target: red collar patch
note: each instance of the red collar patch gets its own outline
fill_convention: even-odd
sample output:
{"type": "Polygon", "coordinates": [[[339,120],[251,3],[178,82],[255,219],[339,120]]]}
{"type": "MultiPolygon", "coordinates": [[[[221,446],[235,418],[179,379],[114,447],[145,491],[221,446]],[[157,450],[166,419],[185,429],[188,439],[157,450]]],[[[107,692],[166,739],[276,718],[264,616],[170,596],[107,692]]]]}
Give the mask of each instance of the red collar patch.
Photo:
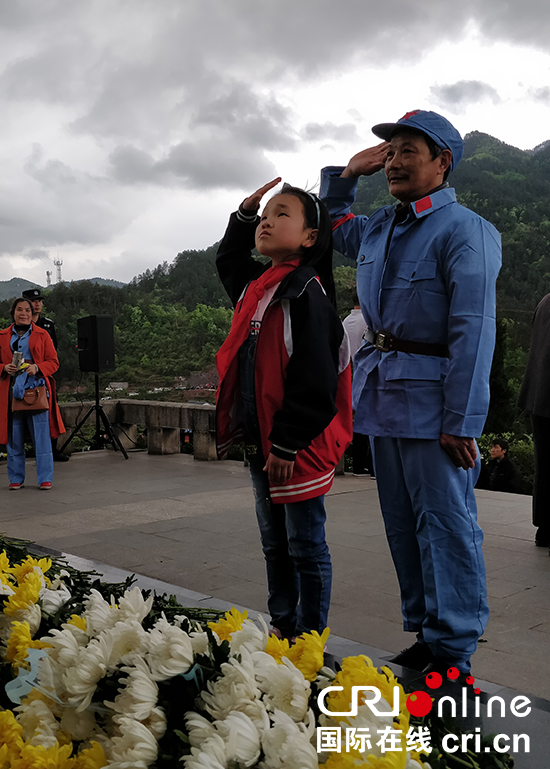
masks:
{"type": "Polygon", "coordinates": [[[428,196],[420,200],[415,203],[415,209],[417,214],[421,213],[431,208],[432,204],[431,198],[432,197],[428,196]]]}

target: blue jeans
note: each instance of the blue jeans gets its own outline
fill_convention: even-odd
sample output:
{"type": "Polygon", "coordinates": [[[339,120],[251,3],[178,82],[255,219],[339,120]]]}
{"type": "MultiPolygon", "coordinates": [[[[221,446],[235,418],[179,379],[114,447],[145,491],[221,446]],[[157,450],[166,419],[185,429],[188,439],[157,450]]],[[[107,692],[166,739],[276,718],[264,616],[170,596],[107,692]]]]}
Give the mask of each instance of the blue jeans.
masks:
{"type": "Polygon", "coordinates": [[[323,496],[296,503],[273,504],[270,497],[267,473],[260,469],[263,465],[251,462],[250,469],[255,496],[256,512],[266,564],[268,584],[268,606],[273,627],[278,628],[284,637],[292,637],[311,630],[322,632],[327,625],[332,581],[332,565],[325,537],[326,514],[323,496]]]}
{"type": "Polygon", "coordinates": [[[44,482],[51,482],[53,477],[53,460],[49,424],[49,411],[36,414],[26,411],[17,411],[11,413],[7,450],[7,466],[10,483],[23,483],[25,479],[25,458],[24,441],[27,427],[35,449],[38,485],[44,482]]]}
{"type": "Polygon", "coordinates": [[[437,440],[376,437],[371,439],[380,501],[389,545],[400,584],[404,630],[415,632],[426,642],[435,656],[453,661],[460,670],[468,672],[470,668],[470,657],[476,650],[478,638],[483,634],[489,613],[486,597],[486,577],[482,549],[483,533],[477,522],[477,511],[474,488],[479,472],[479,456],[475,468],[466,471],[455,466],[437,440]]]}

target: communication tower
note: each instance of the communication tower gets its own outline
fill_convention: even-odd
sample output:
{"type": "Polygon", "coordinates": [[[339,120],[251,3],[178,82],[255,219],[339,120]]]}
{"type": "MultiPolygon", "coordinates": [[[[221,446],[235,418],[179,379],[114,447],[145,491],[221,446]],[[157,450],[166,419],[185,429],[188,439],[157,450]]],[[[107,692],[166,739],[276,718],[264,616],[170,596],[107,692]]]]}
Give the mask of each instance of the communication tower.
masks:
{"type": "Polygon", "coordinates": [[[58,259],[53,261],[53,263],[56,268],[56,283],[59,283],[58,284],[62,282],[62,273],[61,269],[63,262],[62,260],[58,259]]]}
{"type": "Polygon", "coordinates": [[[47,287],[51,287],[51,281],[52,271],[48,270],[47,272],[46,270],[47,286],[47,287]]]}

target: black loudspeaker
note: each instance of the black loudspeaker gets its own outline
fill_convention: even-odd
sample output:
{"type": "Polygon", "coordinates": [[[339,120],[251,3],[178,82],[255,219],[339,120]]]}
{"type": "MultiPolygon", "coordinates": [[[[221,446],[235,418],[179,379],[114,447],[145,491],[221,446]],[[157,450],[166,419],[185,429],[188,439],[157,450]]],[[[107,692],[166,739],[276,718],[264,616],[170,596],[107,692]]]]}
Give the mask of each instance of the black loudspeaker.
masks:
{"type": "Polygon", "coordinates": [[[83,318],[77,319],[77,327],[79,367],[82,372],[96,372],[111,371],[115,369],[114,325],[112,317],[107,315],[93,315],[83,318]]]}

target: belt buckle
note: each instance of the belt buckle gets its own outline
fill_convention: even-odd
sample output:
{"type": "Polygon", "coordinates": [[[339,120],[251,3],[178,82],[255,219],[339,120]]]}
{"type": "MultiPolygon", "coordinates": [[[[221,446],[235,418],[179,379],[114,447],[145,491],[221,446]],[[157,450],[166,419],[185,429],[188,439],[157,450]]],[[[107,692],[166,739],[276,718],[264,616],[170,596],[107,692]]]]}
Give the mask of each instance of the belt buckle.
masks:
{"type": "Polygon", "coordinates": [[[378,331],[375,334],[374,343],[374,347],[379,350],[383,352],[389,352],[391,349],[391,343],[392,339],[391,335],[386,332],[378,331]]]}

